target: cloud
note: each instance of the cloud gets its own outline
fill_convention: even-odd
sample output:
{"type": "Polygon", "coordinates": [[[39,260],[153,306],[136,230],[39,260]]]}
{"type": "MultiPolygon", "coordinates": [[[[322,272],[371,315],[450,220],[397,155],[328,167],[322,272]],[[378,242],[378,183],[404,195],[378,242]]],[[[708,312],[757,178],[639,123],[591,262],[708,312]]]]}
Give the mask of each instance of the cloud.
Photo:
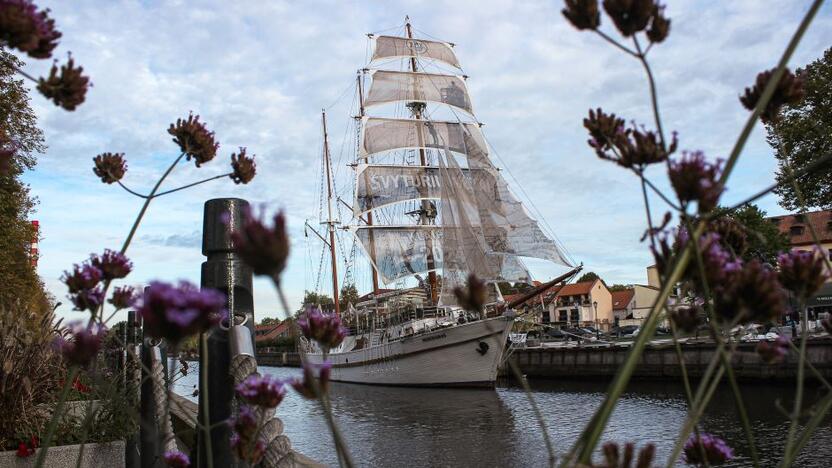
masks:
{"type": "MultiPolygon", "coordinates": [[[[367,33],[399,25],[409,13],[420,36],[425,33],[452,41],[467,74],[476,112],[511,184],[517,182],[575,258],[610,282],[644,282],[644,267],[652,261],[639,239],[646,226],[639,185],[633,175],[594,157],[581,122],[588,109],[601,106],[652,128],[647,84],[639,63],[590,33],[574,31],[560,15],[561,1],[542,0],[524,2],[457,0],[434,2],[404,0],[379,3],[331,1],[310,7],[308,2],[278,1],[260,2],[129,0],[39,1],[51,9],[63,36],[58,55],[70,50],[95,83],[85,104],[68,114],[37,95],[31,98],[50,148],[27,179],[41,202],[37,214],[44,234],[40,271],[55,295],[61,297],[60,273],[92,252],[121,245],[142,202],[115,187],[99,184],[91,170],[91,158],[102,151],[126,152],[129,167],[124,183],[145,194],[178,153],[166,132],[168,125],[192,111],[202,116],[222,144],[217,159],[199,169],[187,161],[178,165],[162,187],[168,189],[229,171],[229,155],[242,145],[257,156],[258,175],[250,186],[237,186],[225,178],[153,201],[128,254],[137,266],[130,280],[140,284],[154,278],[199,281],[201,216],[205,199],[232,196],[288,212],[294,251],[283,283],[290,300],[297,305],[305,289],[325,288],[329,278],[319,279],[320,243],[303,237],[303,219],[317,220],[321,145],[320,108],[328,108],[333,159],[340,160],[338,186],[348,188],[350,172],[345,166],[356,138],[347,131],[355,113],[350,90],[336,102],[366,61],[367,33]]],[[[759,71],[773,67],[809,3],[748,0],[726,2],[686,0],[669,3],[666,11],[673,21],[670,38],[650,51],[665,128],[679,131],[682,149],[703,149],[710,157],[726,157],[747,115],[736,99],[759,71]]],[[[759,126],[752,134],[726,195],[729,203],[752,193],[771,181],[775,163],[759,126]]],[[[793,67],[818,57],[832,42],[832,15],[825,5],[791,61],[793,67]]],[[[280,309],[268,283],[257,282],[257,308],[275,316],[280,309]]],[[[366,264],[349,271],[363,292],[370,288],[366,264]]],[[[44,75],[50,62],[28,63],[27,72],[44,75]]],[[[649,172],[661,189],[668,189],[661,167],[649,172]]],[[[764,208],[779,214],[774,197],[761,200],[764,208]]],[[[343,235],[343,251],[349,258],[353,241],[343,235]]],[[[659,218],[664,209],[653,199],[653,214],[659,218]]],[[[539,268],[542,277],[556,271],[539,268]]]]}
{"type": "Polygon", "coordinates": [[[167,236],[155,235],[145,235],[141,237],[141,240],[146,243],[152,245],[188,248],[201,248],[202,242],[202,232],[198,230],[195,230],[187,234],[175,234],[167,236]]]}

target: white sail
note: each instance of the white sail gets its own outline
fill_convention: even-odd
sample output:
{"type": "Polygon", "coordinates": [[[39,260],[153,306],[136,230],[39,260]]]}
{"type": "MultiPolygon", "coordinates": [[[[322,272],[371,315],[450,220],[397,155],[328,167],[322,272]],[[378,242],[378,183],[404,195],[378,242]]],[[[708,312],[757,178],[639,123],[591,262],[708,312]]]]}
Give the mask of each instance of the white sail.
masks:
{"type": "Polygon", "coordinates": [[[433,102],[445,104],[458,108],[472,115],[473,111],[471,103],[464,80],[460,76],[414,72],[406,72],[379,70],[371,70],[372,83],[364,103],[365,108],[393,102],[433,102]]]}
{"type": "Polygon", "coordinates": [[[459,69],[461,68],[459,63],[449,43],[443,42],[420,39],[411,39],[407,38],[382,35],[377,37],[373,54],[371,61],[384,59],[405,57],[426,58],[440,61],[459,69]]]}
{"type": "Polygon", "coordinates": [[[435,226],[359,226],[352,229],[362,248],[385,284],[391,283],[395,280],[441,268],[443,258],[438,238],[441,234],[435,226]]]}
{"type": "Polygon", "coordinates": [[[480,131],[478,124],[440,121],[431,121],[411,119],[401,119],[370,117],[363,119],[361,143],[359,158],[364,159],[371,155],[397,149],[440,148],[447,146],[450,151],[464,153],[466,146],[463,136],[466,131],[480,148],[486,148],[486,143],[480,131]],[[436,138],[428,139],[424,138],[428,133],[427,125],[431,125],[436,133],[436,138]]]}

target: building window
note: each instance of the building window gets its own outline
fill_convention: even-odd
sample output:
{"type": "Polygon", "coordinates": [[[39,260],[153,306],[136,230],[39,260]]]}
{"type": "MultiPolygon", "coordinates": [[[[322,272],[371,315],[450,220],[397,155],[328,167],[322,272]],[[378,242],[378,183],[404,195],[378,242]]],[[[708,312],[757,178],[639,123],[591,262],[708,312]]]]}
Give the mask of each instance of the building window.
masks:
{"type": "Polygon", "coordinates": [[[559,321],[562,322],[567,322],[567,318],[568,314],[566,310],[560,310],[559,313],[559,321]]]}
{"type": "Polygon", "coordinates": [[[576,323],[580,321],[580,316],[578,308],[574,308],[570,310],[570,321],[574,323],[576,323]]]}
{"type": "Polygon", "coordinates": [[[804,226],[802,225],[794,225],[790,227],[790,235],[795,236],[802,235],[804,231],[804,226]]]}

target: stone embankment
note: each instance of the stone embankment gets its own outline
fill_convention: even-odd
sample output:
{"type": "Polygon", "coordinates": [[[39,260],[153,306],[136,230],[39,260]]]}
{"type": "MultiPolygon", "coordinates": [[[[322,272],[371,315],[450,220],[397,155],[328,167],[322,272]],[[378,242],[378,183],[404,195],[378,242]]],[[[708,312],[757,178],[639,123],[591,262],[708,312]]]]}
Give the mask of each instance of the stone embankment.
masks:
{"type": "MultiPolygon", "coordinates": [[[[594,346],[520,348],[513,351],[510,357],[517,365],[520,371],[529,378],[612,378],[623,363],[629,350],[627,346],[594,346]]],[[[732,366],[737,377],[744,380],[793,380],[797,373],[798,356],[796,352],[790,352],[785,360],[778,364],[766,364],[756,352],[757,343],[739,343],[733,355],[732,366]]],[[[679,378],[681,374],[680,359],[672,342],[652,345],[645,348],[632,377],[647,379],[679,378]]],[[[681,353],[688,375],[693,378],[701,377],[716,352],[716,346],[713,342],[682,343],[681,353]]],[[[827,379],[832,378],[832,339],[826,337],[810,340],[807,344],[807,361],[827,379]]],[[[807,370],[806,374],[810,379],[814,374],[807,370]]],[[[507,369],[501,369],[502,374],[506,374],[507,369]]]]}
{"type": "MultiPolygon", "coordinates": [[[[518,366],[521,372],[529,378],[612,378],[630,350],[629,346],[619,344],[607,346],[591,345],[587,346],[518,348],[512,351],[510,357],[518,366]]],[[[766,364],[756,352],[756,343],[739,343],[733,355],[732,364],[737,377],[744,380],[787,380],[796,378],[798,359],[797,352],[790,352],[784,362],[777,364],[766,364]]],[[[681,375],[678,355],[672,342],[667,341],[650,345],[644,351],[633,375],[634,378],[653,379],[678,379],[681,375]]],[[[689,376],[693,378],[701,377],[716,352],[716,345],[711,342],[691,342],[681,344],[682,358],[689,376]]],[[[810,339],[807,345],[807,362],[813,366],[827,379],[832,380],[832,337],[810,339]]],[[[257,358],[260,365],[269,366],[300,367],[299,354],[288,352],[258,352],[257,358]]],[[[501,368],[500,375],[509,375],[510,371],[506,365],[501,368]]],[[[813,373],[807,370],[806,375],[812,379],[813,373]]]]}

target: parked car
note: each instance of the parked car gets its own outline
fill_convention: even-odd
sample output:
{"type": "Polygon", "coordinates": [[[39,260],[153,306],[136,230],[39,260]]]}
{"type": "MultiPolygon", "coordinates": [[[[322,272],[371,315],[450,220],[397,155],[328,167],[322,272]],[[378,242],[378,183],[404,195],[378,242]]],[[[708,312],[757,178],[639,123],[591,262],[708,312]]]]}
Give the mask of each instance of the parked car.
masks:
{"type": "Polygon", "coordinates": [[[638,331],[640,327],[636,325],[624,325],[626,326],[621,326],[617,328],[613,328],[611,332],[610,331],[610,336],[615,337],[631,337],[636,336],[638,331]]]}

